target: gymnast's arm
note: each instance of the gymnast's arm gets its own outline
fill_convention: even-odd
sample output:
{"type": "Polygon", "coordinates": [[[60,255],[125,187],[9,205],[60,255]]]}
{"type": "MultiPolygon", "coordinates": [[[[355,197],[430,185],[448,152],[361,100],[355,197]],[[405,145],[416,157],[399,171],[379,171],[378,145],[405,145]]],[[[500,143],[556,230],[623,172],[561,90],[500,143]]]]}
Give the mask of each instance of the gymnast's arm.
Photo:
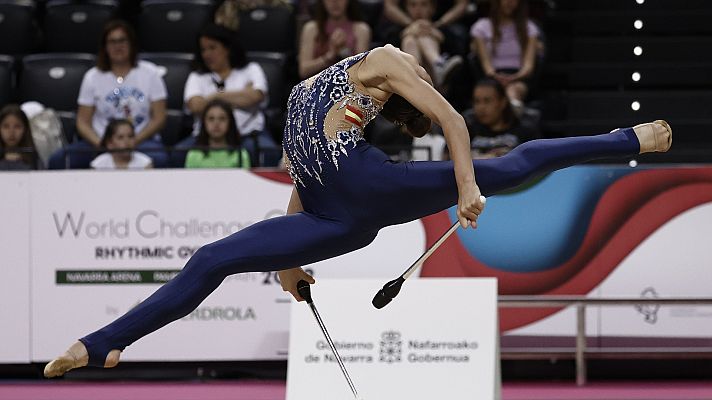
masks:
{"type": "MultiPolygon", "coordinates": [[[[300,280],[304,280],[312,284],[316,283],[313,277],[305,272],[301,267],[297,267],[280,271],[279,270],[278,274],[283,291],[290,292],[297,301],[304,301],[297,291],[297,282],[300,280]]],[[[303,209],[298,193],[295,188],[293,188],[287,209],[287,215],[303,211],[303,209]]]]}
{"type": "Polygon", "coordinates": [[[400,95],[433,121],[442,127],[454,166],[454,171],[459,192],[458,207],[458,216],[462,226],[467,227],[469,220],[474,228],[477,218],[484,206],[480,200],[480,191],[476,183],[470,149],[469,135],[463,117],[434,89],[426,72],[417,62],[414,57],[392,46],[387,46],[372,51],[365,60],[358,72],[359,77],[365,86],[374,88],[389,93],[396,93],[400,95]]]}

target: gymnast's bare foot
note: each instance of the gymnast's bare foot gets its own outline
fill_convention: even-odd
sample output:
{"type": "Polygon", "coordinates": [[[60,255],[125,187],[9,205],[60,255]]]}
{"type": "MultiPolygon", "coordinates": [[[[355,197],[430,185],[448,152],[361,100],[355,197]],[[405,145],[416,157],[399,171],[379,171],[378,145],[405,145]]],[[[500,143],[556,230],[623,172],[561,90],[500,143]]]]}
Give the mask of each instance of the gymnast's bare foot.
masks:
{"type": "Polygon", "coordinates": [[[666,121],[662,120],[657,120],[653,122],[636,125],[633,129],[640,143],[640,153],[655,152],[667,152],[671,146],[672,140],[672,129],[666,121]]]}
{"type": "MultiPolygon", "coordinates": [[[[72,369],[83,367],[87,365],[89,357],[86,348],[82,342],[77,341],[61,356],[57,357],[46,365],[44,369],[44,376],[50,378],[60,376],[72,369]]],[[[121,350],[112,350],[107,356],[104,366],[106,368],[110,368],[115,367],[119,362],[121,350]]]]}

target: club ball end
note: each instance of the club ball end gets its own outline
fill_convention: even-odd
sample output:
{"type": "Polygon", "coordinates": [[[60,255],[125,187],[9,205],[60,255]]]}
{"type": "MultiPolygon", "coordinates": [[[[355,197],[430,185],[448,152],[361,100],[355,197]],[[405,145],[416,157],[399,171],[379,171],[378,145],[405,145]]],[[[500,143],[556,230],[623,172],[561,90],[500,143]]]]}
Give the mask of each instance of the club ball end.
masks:
{"type": "Polygon", "coordinates": [[[391,302],[393,298],[385,295],[383,291],[384,290],[380,290],[374,297],[372,301],[373,306],[377,309],[381,309],[383,308],[391,302]]]}

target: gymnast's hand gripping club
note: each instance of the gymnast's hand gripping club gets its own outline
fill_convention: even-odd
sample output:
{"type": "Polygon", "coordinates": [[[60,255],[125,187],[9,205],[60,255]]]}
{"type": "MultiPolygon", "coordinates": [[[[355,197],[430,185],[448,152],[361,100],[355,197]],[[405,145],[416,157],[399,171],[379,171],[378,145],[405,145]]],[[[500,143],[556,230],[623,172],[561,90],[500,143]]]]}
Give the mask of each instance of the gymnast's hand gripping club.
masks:
{"type": "Polygon", "coordinates": [[[311,310],[334,356],[335,357],[342,372],[347,381],[350,388],[356,400],[362,400],[359,396],[355,387],[332,340],[312,300],[309,283],[301,279],[297,284],[297,290],[300,296],[305,299],[311,310]]]}
{"type": "MultiPolygon", "coordinates": [[[[417,268],[421,266],[454,231],[458,228],[459,222],[455,222],[438,240],[397,279],[392,280],[387,283],[377,292],[372,301],[373,306],[378,309],[381,309],[391,302],[396,297],[400,291],[403,283],[408,279],[417,268]]],[[[486,198],[480,195],[480,199],[484,205],[486,202],[486,198]]]]}

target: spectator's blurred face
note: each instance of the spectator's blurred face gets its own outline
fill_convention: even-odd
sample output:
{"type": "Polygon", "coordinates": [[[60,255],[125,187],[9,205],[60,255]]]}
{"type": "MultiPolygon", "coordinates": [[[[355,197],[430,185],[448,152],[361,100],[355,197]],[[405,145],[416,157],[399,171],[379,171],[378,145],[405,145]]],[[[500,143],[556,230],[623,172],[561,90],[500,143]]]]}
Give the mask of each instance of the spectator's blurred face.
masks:
{"type": "Polygon", "coordinates": [[[330,18],[341,18],[346,14],[346,10],[349,0],[322,0],[325,8],[330,18]]]}
{"type": "Polygon", "coordinates": [[[508,100],[505,96],[501,96],[497,93],[496,89],[490,86],[478,86],[474,88],[473,97],[473,110],[476,117],[479,122],[484,125],[489,126],[495,125],[497,123],[503,118],[503,114],[508,100]]]}
{"type": "Polygon", "coordinates": [[[106,42],[105,44],[110,63],[114,64],[117,63],[124,63],[129,61],[130,55],[130,44],[128,36],[123,29],[119,28],[111,31],[107,36],[106,42]]]}
{"type": "Polygon", "coordinates": [[[0,123],[0,137],[4,145],[9,148],[16,147],[18,146],[22,139],[24,128],[22,121],[14,115],[7,115],[0,123]]]}
{"type": "Polygon", "coordinates": [[[200,46],[201,55],[206,66],[210,71],[217,72],[230,68],[229,59],[229,50],[219,41],[206,37],[201,37],[199,42],[200,46]]]}
{"type": "Polygon", "coordinates": [[[204,121],[206,132],[211,140],[223,140],[227,134],[229,123],[229,117],[221,107],[215,106],[207,110],[204,121]]]}
{"type": "Polygon", "coordinates": [[[503,15],[508,16],[512,16],[514,12],[517,8],[519,5],[519,0],[501,0],[501,11],[503,15]]]}
{"type": "Polygon", "coordinates": [[[420,19],[431,20],[435,10],[433,0],[407,0],[405,4],[405,8],[407,13],[412,19],[416,20],[420,19]]]}
{"type": "MultiPolygon", "coordinates": [[[[132,149],[135,144],[135,136],[133,128],[127,124],[121,124],[116,127],[116,129],[111,139],[107,143],[107,147],[109,150],[128,149],[132,149]]],[[[130,158],[130,151],[125,152],[113,153],[114,155],[118,155],[123,156],[128,155],[130,158]]]]}

